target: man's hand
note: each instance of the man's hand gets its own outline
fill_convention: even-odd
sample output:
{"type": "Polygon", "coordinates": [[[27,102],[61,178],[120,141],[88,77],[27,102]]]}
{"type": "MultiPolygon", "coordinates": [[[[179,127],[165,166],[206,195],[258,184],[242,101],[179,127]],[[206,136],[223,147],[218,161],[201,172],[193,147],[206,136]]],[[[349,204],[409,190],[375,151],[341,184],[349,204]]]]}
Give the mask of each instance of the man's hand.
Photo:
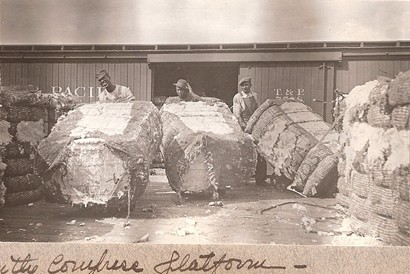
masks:
{"type": "Polygon", "coordinates": [[[190,93],[194,93],[193,92],[192,88],[189,83],[187,83],[187,87],[188,87],[190,93]]]}

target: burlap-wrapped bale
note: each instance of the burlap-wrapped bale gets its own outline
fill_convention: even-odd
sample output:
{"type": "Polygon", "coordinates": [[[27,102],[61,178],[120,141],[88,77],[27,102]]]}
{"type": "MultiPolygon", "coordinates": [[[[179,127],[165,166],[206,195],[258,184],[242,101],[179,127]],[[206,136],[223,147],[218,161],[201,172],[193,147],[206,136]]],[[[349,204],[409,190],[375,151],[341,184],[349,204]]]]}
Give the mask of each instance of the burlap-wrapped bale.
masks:
{"type": "MultiPolygon", "coordinates": [[[[394,244],[406,244],[410,243],[406,229],[406,220],[403,216],[403,205],[406,205],[409,195],[408,179],[410,175],[410,132],[398,124],[396,119],[392,118],[394,111],[389,103],[389,80],[385,78],[378,79],[354,88],[346,100],[346,112],[343,123],[343,133],[346,137],[344,152],[346,160],[345,169],[346,182],[351,189],[350,194],[349,212],[352,219],[352,229],[358,233],[381,238],[385,243],[394,244]]],[[[339,183],[342,189],[346,186],[339,183]]]]}
{"type": "MultiPolygon", "coordinates": [[[[7,154],[6,147],[11,141],[12,137],[8,131],[10,127],[10,123],[7,121],[5,121],[0,118],[0,206],[2,206],[5,202],[4,195],[5,197],[6,189],[3,182],[3,178],[5,171],[7,167],[6,163],[4,163],[4,158],[7,154]]],[[[3,115],[2,118],[6,118],[7,115],[3,115]]],[[[2,110],[1,106],[0,110],[2,110]]]]}
{"type": "Polygon", "coordinates": [[[43,97],[47,98],[48,106],[48,133],[51,133],[52,128],[59,118],[65,115],[71,110],[77,107],[82,105],[81,101],[78,97],[72,96],[66,96],[58,94],[49,95],[43,95],[43,97]]]}
{"type": "Polygon", "coordinates": [[[14,142],[10,142],[5,148],[5,157],[10,158],[29,158],[31,153],[32,155],[34,147],[29,143],[31,142],[21,142],[18,141],[14,142]]]}
{"type": "Polygon", "coordinates": [[[395,190],[399,195],[400,200],[410,203],[410,175],[409,177],[410,171],[410,166],[401,166],[401,167],[395,170],[393,174],[393,187],[395,190]]]}
{"type": "Polygon", "coordinates": [[[398,232],[395,236],[393,243],[399,245],[410,245],[410,214],[409,216],[410,208],[410,202],[408,201],[400,200],[395,210],[395,212],[394,219],[398,228],[398,232]]]}
{"type": "Polygon", "coordinates": [[[0,120],[2,120],[6,121],[8,117],[8,113],[4,107],[0,107],[0,120]]]}
{"type": "Polygon", "coordinates": [[[410,130],[410,104],[406,105],[404,105],[395,107],[392,112],[392,125],[398,129],[401,130],[410,130]]]}
{"type": "Polygon", "coordinates": [[[308,196],[318,195],[327,196],[336,192],[338,159],[337,154],[337,140],[338,136],[337,132],[331,130],[331,126],[325,122],[307,106],[300,102],[292,100],[277,100],[267,99],[255,112],[251,117],[246,127],[246,131],[252,133],[252,135],[257,142],[257,150],[274,168],[275,175],[279,177],[283,175],[293,181],[292,187],[296,190],[308,196]]]}
{"type": "Polygon", "coordinates": [[[344,101],[343,124],[343,129],[340,135],[340,146],[339,150],[341,153],[339,158],[343,158],[344,165],[343,166],[344,170],[339,169],[339,173],[344,175],[343,179],[339,178],[338,183],[339,193],[345,196],[338,195],[342,200],[346,200],[345,198],[350,196],[352,189],[352,172],[365,173],[368,169],[368,164],[365,160],[368,147],[367,131],[370,130],[372,135],[376,129],[370,127],[367,123],[367,115],[371,104],[380,105],[380,102],[386,99],[386,85],[381,85],[387,81],[380,78],[381,82],[377,80],[371,81],[352,89],[344,101]]]}
{"type": "Polygon", "coordinates": [[[34,159],[31,159],[24,158],[20,159],[5,159],[4,161],[7,165],[5,172],[5,176],[9,177],[16,176],[20,176],[28,174],[33,173],[34,169],[34,159]]]}
{"type": "MultiPolygon", "coordinates": [[[[366,164],[366,169],[362,169],[360,174],[353,164],[355,162],[353,153],[347,153],[347,168],[351,176],[352,193],[365,200],[369,207],[363,207],[363,203],[358,203],[358,199],[352,199],[350,205],[350,214],[356,218],[354,229],[361,232],[365,226],[369,235],[380,237],[387,243],[392,243],[396,237],[392,235],[393,231],[397,231],[394,218],[401,195],[398,190],[406,187],[401,185],[395,187],[395,182],[401,182],[394,176],[401,168],[409,165],[409,152],[410,148],[409,141],[410,137],[409,132],[403,131],[399,131],[395,128],[387,129],[373,127],[367,124],[358,123],[348,129],[351,135],[351,144],[368,143],[367,149],[364,152],[365,158],[361,160],[366,164]],[[361,222],[356,208],[360,208],[364,212],[359,214],[366,215],[368,219],[361,222]],[[390,227],[388,230],[385,226],[390,227]]],[[[350,147],[346,147],[347,152],[355,150],[350,147]]],[[[409,172],[404,175],[409,177],[409,172]]]]}
{"type": "Polygon", "coordinates": [[[219,188],[230,185],[230,186],[244,183],[248,181],[255,171],[256,159],[256,153],[255,146],[250,136],[242,131],[237,121],[226,104],[208,98],[206,102],[181,102],[176,98],[170,97],[164,104],[161,110],[161,118],[163,125],[163,137],[162,144],[165,162],[166,175],[172,188],[178,192],[206,193],[214,195],[214,198],[218,197],[217,192],[219,188]]]}
{"type": "Polygon", "coordinates": [[[11,126],[10,122],[4,120],[0,120],[0,157],[3,157],[3,159],[5,158],[7,153],[7,149],[6,148],[9,143],[11,143],[13,137],[10,133],[9,130],[11,126]]]}
{"type": "Polygon", "coordinates": [[[39,89],[33,86],[0,86],[0,102],[3,106],[7,107],[16,106],[26,106],[43,107],[46,101],[40,96],[41,92],[39,89]]]}
{"type": "Polygon", "coordinates": [[[6,164],[2,162],[2,159],[0,155],[0,207],[4,205],[5,201],[4,196],[5,198],[6,188],[3,182],[3,178],[4,172],[6,168],[6,164]]]}
{"type": "Polygon", "coordinates": [[[400,105],[405,105],[410,104],[410,71],[408,71],[403,73],[403,72],[399,73],[395,79],[393,79],[391,83],[387,92],[388,102],[389,105],[394,107],[400,105]]]}
{"type": "Polygon", "coordinates": [[[60,202],[86,205],[103,205],[108,207],[119,208],[132,207],[145,190],[148,180],[150,162],[159,145],[162,135],[159,113],[156,107],[150,102],[134,102],[130,103],[112,103],[84,105],[68,113],[66,117],[57,123],[50,135],[39,144],[38,151],[39,160],[37,166],[44,177],[47,194],[50,199],[60,202]]]}
{"type": "Polygon", "coordinates": [[[41,200],[43,197],[43,188],[41,185],[39,188],[32,190],[25,190],[21,192],[7,193],[6,192],[5,199],[5,204],[8,206],[14,206],[27,204],[35,202],[41,200]]]}
{"type": "Polygon", "coordinates": [[[33,174],[27,174],[22,176],[8,177],[3,178],[4,184],[7,189],[7,193],[14,193],[19,192],[30,191],[38,189],[42,186],[42,179],[39,175],[33,174]]]}

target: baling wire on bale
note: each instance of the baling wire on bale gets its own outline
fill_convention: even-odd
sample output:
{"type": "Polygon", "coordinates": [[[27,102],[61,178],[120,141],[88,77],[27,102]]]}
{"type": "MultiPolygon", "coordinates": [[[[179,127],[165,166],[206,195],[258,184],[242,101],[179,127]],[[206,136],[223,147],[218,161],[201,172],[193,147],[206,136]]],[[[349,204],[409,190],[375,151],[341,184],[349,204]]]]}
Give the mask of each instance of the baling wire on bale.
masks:
{"type": "Polygon", "coordinates": [[[161,110],[161,118],[163,125],[163,135],[162,146],[165,162],[166,175],[171,186],[178,194],[189,192],[198,194],[211,195],[215,199],[219,199],[219,192],[227,187],[246,183],[254,173],[256,162],[256,151],[251,137],[242,131],[236,119],[230,111],[227,105],[215,99],[205,97],[206,102],[184,102],[175,97],[171,97],[166,100],[161,110]]]}
{"type": "Polygon", "coordinates": [[[4,176],[1,181],[5,184],[0,189],[5,189],[5,193],[3,199],[0,198],[6,205],[10,206],[30,203],[42,199],[43,187],[42,180],[35,167],[35,156],[38,145],[41,139],[45,137],[56,121],[49,119],[50,114],[61,113],[68,109],[74,108],[80,101],[72,96],[65,96],[54,94],[46,94],[37,89],[32,86],[2,86],[0,89],[0,157],[3,163],[0,163],[0,169],[3,169],[4,176]]]}
{"type": "Polygon", "coordinates": [[[343,121],[344,150],[346,162],[344,173],[344,180],[339,180],[338,186],[349,199],[349,211],[352,221],[352,229],[357,233],[377,237],[387,244],[410,245],[410,220],[409,216],[410,208],[410,71],[396,75],[398,76],[394,79],[383,77],[356,87],[350,93],[346,100],[346,109],[343,121]]]}
{"type": "Polygon", "coordinates": [[[257,144],[258,151],[274,169],[274,176],[278,178],[277,182],[284,180],[292,184],[287,187],[305,196],[330,196],[336,192],[338,158],[336,153],[337,151],[337,132],[317,114],[313,113],[311,109],[301,102],[290,99],[268,99],[256,110],[249,120],[245,131],[251,133],[257,144]]]}
{"type": "Polygon", "coordinates": [[[54,127],[50,135],[40,143],[38,151],[40,169],[45,180],[47,198],[53,201],[85,206],[94,206],[97,210],[109,208],[115,210],[129,209],[133,208],[137,200],[143,193],[147,185],[149,177],[149,166],[153,156],[158,148],[162,135],[159,113],[155,106],[150,102],[137,101],[128,103],[109,103],[84,105],[72,111],[54,127]]]}

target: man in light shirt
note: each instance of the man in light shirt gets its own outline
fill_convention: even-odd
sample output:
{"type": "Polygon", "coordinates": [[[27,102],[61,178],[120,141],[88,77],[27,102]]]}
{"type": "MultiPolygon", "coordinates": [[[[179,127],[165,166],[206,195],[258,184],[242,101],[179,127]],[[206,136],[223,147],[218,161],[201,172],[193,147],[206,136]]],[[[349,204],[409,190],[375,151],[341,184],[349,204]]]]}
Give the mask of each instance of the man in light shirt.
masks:
{"type": "Polygon", "coordinates": [[[106,70],[102,70],[96,74],[96,78],[100,84],[103,89],[99,94],[99,102],[103,103],[108,102],[125,102],[134,101],[135,98],[130,89],[124,86],[113,84],[109,75],[106,70]]]}
{"type": "MultiPolygon", "coordinates": [[[[247,123],[252,115],[259,106],[257,99],[257,94],[251,91],[252,83],[252,77],[244,77],[239,82],[240,91],[234,96],[233,101],[233,112],[239,123],[242,129],[245,130],[247,123]]],[[[266,162],[262,156],[258,154],[256,170],[255,179],[257,185],[267,185],[266,180],[267,166],[266,162]]]]}

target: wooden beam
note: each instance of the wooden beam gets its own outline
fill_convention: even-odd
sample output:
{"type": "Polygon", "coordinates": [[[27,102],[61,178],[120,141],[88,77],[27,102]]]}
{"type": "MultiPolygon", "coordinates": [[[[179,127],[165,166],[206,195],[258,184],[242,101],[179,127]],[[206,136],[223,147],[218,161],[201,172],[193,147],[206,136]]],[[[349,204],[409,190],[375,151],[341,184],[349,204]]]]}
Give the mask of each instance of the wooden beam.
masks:
{"type": "Polygon", "coordinates": [[[286,52],[264,53],[246,53],[242,52],[240,53],[177,53],[171,54],[167,53],[161,54],[148,54],[148,63],[173,63],[209,62],[270,62],[293,61],[342,61],[342,52],[286,52]]]}

